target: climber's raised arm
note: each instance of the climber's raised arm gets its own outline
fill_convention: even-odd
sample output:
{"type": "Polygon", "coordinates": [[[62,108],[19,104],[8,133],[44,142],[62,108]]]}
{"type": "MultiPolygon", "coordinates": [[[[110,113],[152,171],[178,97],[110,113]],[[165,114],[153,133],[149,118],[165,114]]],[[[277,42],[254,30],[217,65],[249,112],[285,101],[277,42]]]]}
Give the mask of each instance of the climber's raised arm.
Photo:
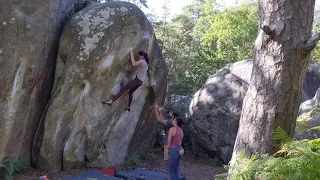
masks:
{"type": "Polygon", "coordinates": [[[160,111],[160,107],[157,105],[155,105],[155,110],[156,118],[158,122],[164,125],[167,125],[166,121],[161,110],[160,111]]]}
{"type": "Polygon", "coordinates": [[[135,61],[134,57],[133,52],[134,51],[130,50],[131,62],[131,63],[133,66],[137,66],[141,64],[141,62],[139,61],[135,61]]]}

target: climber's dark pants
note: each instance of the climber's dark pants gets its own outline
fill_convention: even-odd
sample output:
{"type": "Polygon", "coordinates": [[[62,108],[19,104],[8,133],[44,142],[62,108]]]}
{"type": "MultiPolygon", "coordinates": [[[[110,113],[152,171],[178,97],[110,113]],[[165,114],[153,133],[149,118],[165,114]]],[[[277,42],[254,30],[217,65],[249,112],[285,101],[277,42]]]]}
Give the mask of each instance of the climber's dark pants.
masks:
{"type": "Polygon", "coordinates": [[[136,77],[136,78],[131,81],[121,88],[118,94],[112,99],[113,101],[113,102],[118,99],[118,98],[122,96],[122,95],[125,91],[129,90],[129,96],[128,107],[130,107],[132,100],[132,95],[135,90],[144,83],[142,82],[144,81],[142,81],[136,77]]]}

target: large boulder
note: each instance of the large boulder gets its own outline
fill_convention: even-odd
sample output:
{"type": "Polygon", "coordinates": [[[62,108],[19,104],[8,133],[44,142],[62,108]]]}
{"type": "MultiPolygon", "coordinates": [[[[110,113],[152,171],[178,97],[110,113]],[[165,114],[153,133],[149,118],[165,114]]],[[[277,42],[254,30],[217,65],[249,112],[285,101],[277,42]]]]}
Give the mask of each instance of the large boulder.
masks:
{"type": "Polygon", "coordinates": [[[232,154],[233,149],[233,145],[235,141],[237,132],[243,99],[247,90],[248,84],[250,80],[252,64],[252,60],[248,60],[227,65],[216,73],[216,74],[210,77],[202,88],[195,94],[190,106],[190,111],[191,115],[187,123],[189,131],[193,134],[194,141],[198,142],[203,148],[214,152],[226,162],[228,161],[232,154]]]}
{"type": "MultiPolygon", "coordinates": [[[[197,144],[203,148],[216,154],[226,163],[231,159],[233,148],[237,133],[241,112],[243,99],[247,91],[248,83],[250,82],[252,67],[252,60],[246,60],[227,65],[214,75],[210,77],[202,88],[195,94],[190,106],[190,111],[191,115],[188,119],[187,125],[189,130],[192,134],[193,140],[197,144]]],[[[319,65],[310,65],[308,69],[302,91],[303,97],[303,102],[313,97],[320,84],[319,65]]],[[[199,149],[195,144],[194,147],[199,149]]]]}
{"type": "MultiPolygon", "coordinates": [[[[320,68],[319,64],[310,64],[307,69],[303,85],[302,92],[302,102],[304,102],[311,99],[314,99],[315,94],[317,91],[319,87],[320,81],[320,68]]],[[[300,112],[299,114],[303,113],[300,108],[300,112]]],[[[320,102],[317,104],[320,105],[320,102]]]]}
{"type": "Polygon", "coordinates": [[[108,167],[123,163],[125,159],[141,155],[151,148],[154,142],[157,130],[157,123],[154,119],[152,104],[156,102],[162,104],[165,98],[167,69],[151,25],[141,10],[133,4],[125,2],[109,2],[102,4],[89,6],[72,17],[63,32],[60,44],[53,90],[51,102],[46,115],[43,119],[43,126],[38,128],[38,136],[34,138],[41,143],[41,147],[34,146],[34,152],[39,148],[39,168],[54,171],[71,168],[78,168],[83,166],[94,167],[108,167]],[[100,101],[109,99],[119,91],[120,87],[134,78],[136,73],[129,59],[129,49],[133,49],[135,55],[140,50],[147,51],[150,59],[149,68],[149,77],[144,82],[134,93],[130,112],[124,110],[127,104],[128,98],[127,92],[111,106],[103,105],[100,101]]]}
{"type": "Polygon", "coordinates": [[[0,161],[4,158],[21,158],[26,165],[30,164],[31,145],[34,133],[47,102],[50,96],[51,88],[53,83],[54,69],[57,55],[59,39],[64,25],[70,16],[83,7],[83,0],[66,0],[62,1],[50,0],[15,1],[9,0],[0,0],[0,35],[1,39],[0,44],[0,107],[0,161]]]}
{"type": "Polygon", "coordinates": [[[314,127],[320,126],[320,87],[313,98],[304,102],[300,105],[299,112],[299,116],[297,121],[297,125],[295,131],[294,137],[299,140],[306,139],[313,139],[320,138],[320,131],[318,130],[313,130],[314,127]]]}

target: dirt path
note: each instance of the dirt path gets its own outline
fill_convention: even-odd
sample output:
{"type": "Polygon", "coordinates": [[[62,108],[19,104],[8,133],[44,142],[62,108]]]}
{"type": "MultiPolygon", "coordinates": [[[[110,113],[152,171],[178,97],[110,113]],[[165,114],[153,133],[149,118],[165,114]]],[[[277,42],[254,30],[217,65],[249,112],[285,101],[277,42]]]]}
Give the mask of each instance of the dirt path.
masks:
{"type": "MultiPolygon", "coordinates": [[[[181,174],[185,176],[189,180],[213,180],[215,175],[227,172],[223,167],[214,167],[212,161],[207,161],[210,159],[202,159],[196,158],[191,155],[186,154],[181,161],[181,174]]],[[[119,166],[115,167],[120,171],[124,171],[133,169],[139,167],[150,169],[154,171],[164,172],[167,173],[167,164],[163,161],[161,153],[148,153],[147,155],[139,160],[130,162],[126,165],[119,166]]],[[[100,169],[79,169],[75,170],[67,170],[56,173],[50,173],[43,171],[39,171],[35,170],[17,174],[14,176],[14,180],[38,180],[40,176],[44,175],[48,176],[49,180],[61,180],[68,177],[81,174],[83,172],[90,170],[102,170],[100,169]]]]}
{"type": "MultiPolygon", "coordinates": [[[[217,167],[212,165],[211,161],[205,160],[201,160],[198,158],[194,158],[196,157],[186,155],[182,158],[180,168],[180,173],[185,176],[188,180],[214,180],[215,175],[227,172],[223,167],[217,167]]],[[[138,165],[140,165],[140,167],[144,167],[149,168],[155,171],[163,172],[168,173],[167,168],[167,164],[164,160],[163,162],[162,156],[156,156],[152,161],[148,160],[142,160],[138,162],[138,165]]]]}

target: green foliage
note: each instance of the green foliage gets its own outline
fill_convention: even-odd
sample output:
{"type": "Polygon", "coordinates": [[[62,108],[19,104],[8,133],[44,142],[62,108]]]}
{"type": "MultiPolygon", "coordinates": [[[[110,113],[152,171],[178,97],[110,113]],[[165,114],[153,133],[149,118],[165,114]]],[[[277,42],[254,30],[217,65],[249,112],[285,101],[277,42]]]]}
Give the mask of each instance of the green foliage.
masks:
{"type": "Polygon", "coordinates": [[[310,128],[310,130],[308,131],[312,132],[316,131],[320,131],[320,126],[315,127],[310,128]]]}
{"type": "Polygon", "coordinates": [[[199,19],[199,25],[203,27],[209,27],[202,30],[203,35],[201,35],[202,41],[207,47],[210,47],[215,50],[214,52],[216,60],[232,62],[252,57],[252,53],[251,50],[254,44],[254,41],[257,35],[258,29],[257,7],[256,4],[243,4],[238,7],[234,7],[226,9],[222,12],[215,9],[215,5],[214,1],[210,0],[206,2],[205,11],[205,16],[199,19]]]}
{"type": "Polygon", "coordinates": [[[1,170],[4,169],[5,171],[5,176],[6,180],[12,180],[13,178],[13,173],[16,172],[21,171],[22,169],[22,164],[20,160],[8,158],[6,158],[1,161],[0,162],[0,172],[4,172],[1,170]]]}
{"type": "Polygon", "coordinates": [[[165,17],[162,21],[155,23],[155,32],[157,37],[167,64],[169,68],[168,85],[168,94],[190,95],[197,91],[205,82],[209,76],[215,73],[226,64],[252,57],[251,51],[258,31],[257,4],[245,3],[238,7],[227,8],[222,10],[220,6],[213,0],[195,0],[193,4],[184,8],[183,13],[173,18],[171,22],[167,22],[165,17]]]}
{"type": "Polygon", "coordinates": [[[310,140],[306,140],[298,141],[288,137],[282,129],[278,128],[275,132],[274,136],[276,140],[280,140],[280,150],[272,156],[265,154],[260,156],[256,155],[252,155],[249,159],[245,157],[245,149],[242,150],[240,154],[236,159],[236,166],[228,167],[232,169],[232,174],[226,174],[218,175],[217,178],[229,177],[230,179],[243,180],[249,179],[270,180],[288,179],[292,180],[299,179],[319,179],[320,175],[320,139],[310,140]]]}
{"type": "Polygon", "coordinates": [[[309,142],[314,152],[315,151],[319,151],[320,149],[320,138],[317,138],[319,139],[315,139],[310,141],[309,142]]]}
{"type": "Polygon", "coordinates": [[[294,139],[293,139],[288,136],[286,132],[279,127],[277,129],[276,127],[274,134],[273,139],[279,142],[280,142],[279,144],[280,148],[282,145],[291,143],[294,139]]]}
{"type": "Polygon", "coordinates": [[[131,166],[135,166],[139,160],[139,157],[137,156],[129,156],[131,157],[127,157],[125,160],[125,164],[131,166]]]}
{"type": "Polygon", "coordinates": [[[189,7],[185,9],[184,13],[174,18],[171,23],[163,22],[156,27],[155,32],[158,39],[169,70],[168,79],[168,90],[169,94],[179,94],[183,95],[190,94],[194,91],[194,85],[197,83],[196,80],[190,72],[192,68],[191,63],[195,59],[197,50],[199,46],[198,40],[194,38],[193,33],[193,28],[195,24],[195,20],[192,16],[194,8],[193,7],[189,7]]]}
{"type": "Polygon", "coordinates": [[[307,131],[319,131],[320,127],[320,126],[318,127],[314,127],[310,129],[310,125],[309,125],[308,121],[312,120],[312,117],[316,116],[320,116],[320,107],[316,107],[312,109],[309,112],[304,115],[297,118],[297,120],[296,125],[298,129],[298,133],[300,134],[308,129],[310,130],[307,131]]]}
{"type": "Polygon", "coordinates": [[[167,98],[164,105],[166,112],[165,110],[165,114],[167,114],[172,111],[177,112],[181,118],[185,119],[186,118],[190,115],[189,112],[189,106],[191,102],[192,97],[190,96],[183,96],[177,95],[173,95],[168,97],[167,98]]]}

